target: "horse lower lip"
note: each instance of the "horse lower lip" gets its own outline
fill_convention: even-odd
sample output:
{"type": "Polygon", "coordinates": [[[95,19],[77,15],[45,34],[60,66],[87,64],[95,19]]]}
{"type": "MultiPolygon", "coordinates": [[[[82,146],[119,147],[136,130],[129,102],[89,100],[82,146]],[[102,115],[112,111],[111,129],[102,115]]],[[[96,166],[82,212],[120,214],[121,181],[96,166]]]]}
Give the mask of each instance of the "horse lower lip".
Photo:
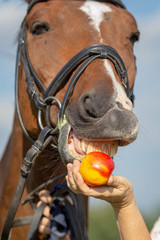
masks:
{"type": "Polygon", "coordinates": [[[84,155],[86,153],[82,150],[81,145],[81,140],[79,138],[72,129],[71,129],[68,139],[68,150],[71,152],[75,152],[75,153],[80,155],[84,155]]]}

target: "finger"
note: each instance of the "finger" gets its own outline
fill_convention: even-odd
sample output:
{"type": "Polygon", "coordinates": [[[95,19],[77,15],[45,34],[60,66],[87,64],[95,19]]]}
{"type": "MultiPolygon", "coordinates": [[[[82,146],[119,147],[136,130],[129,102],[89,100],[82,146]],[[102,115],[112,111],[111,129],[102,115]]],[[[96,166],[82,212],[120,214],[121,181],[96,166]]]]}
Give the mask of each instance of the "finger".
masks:
{"type": "Polygon", "coordinates": [[[40,224],[48,228],[50,227],[50,221],[47,217],[43,217],[41,220],[40,224]]]}
{"type": "Polygon", "coordinates": [[[38,231],[40,231],[38,232],[45,236],[50,234],[50,228],[48,228],[42,225],[39,225],[38,231]]]}
{"type": "Polygon", "coordinates": [[[52,198],[49,191],[47,190],[43,190],[39,192],[38,195],[41,201],[42,201],[46,203],[50,203],[52,200],[52,198]]]}
{"type": "Polygon", "coordinates": [[[78,191],[76,185],[72,185],[74,184],[70,182],[68,175],[64,178],[66,178],[67,186],[75,193],[80,193],[79,190],[78,191]]]}
{"type": "Polygon", "coordinates": [[[85,195],[89,195],[91,194],[91,190],[89,186],[85,183],[79,171],[80,167],[80,162],[78,160],[74,160],[73,164],[68,164],[67,168],[68,170],[68,176],[66,176],[66,179],[68,187],[74,192],[77,193],[81,193],[85,195]]]}
{"type": "Polygon", "coordinates": [[[80,168],[81,164],[79,160],[74,160],[73,163],[73,172],[74,174],[79,173],[80,168]]]}
{"type": "Polygon", "coordinates": [[[107,186],[119,189],[120,188],[122,188],[128,185],[130,185],[130,182],[125,178],[124,177],[111,175],[107,183],[107,186]]]}
{"type": "MultiPolygon", "coordinates": [[[[46,206],[43,211],[43,215],[49,219],[49,220],[53,220],[53,217],[50,213],[50,207],[48,206],[46,206]]],[[[37,204],[37,208],[41,205],[42,201],[39,201],[37,204]]]]}
{"type": "Polygon", "coordinates": [[[70,186],[71,188],[76,189],[76,186],[75,181],[73,177],[73,171],[72,173],[73,168],[73,164],[69,163],[68,165],[67,163],[67,172],[68,170],[67,183],[69,184],[69,188],[70,186]]]}
{"type": "Polygon", "coordinates": [[[114,177],[115,176],[111,175],[110,176],[107,183],[108,187],[110,185],[112,185],[114,178],[114,177]]]}
{"type": "Polygon", "coordinates": [[[50,234],[50,222],[48,218],[43,217],[39,225],[39,228],[38,229],[41,234],[46,235],[50,234]]]}
{"type": "Polygon", "coordinates": [[[68,178],[71,180],[73,177],[72,173],[73,165],[74,164],[69,163],[67,164],[67,168],[68,178]]]}
{"type": "Polygon", "coordinates": [[[68,175],[66,177],[67,186],[74,192],[76,193],[80,193],[78,189],[77,188],[77,184],[76,186],[75,180],[73,176],[73,164],[69,163],[70,164],[67,164],[68,175]]]}
{"type": "Polygon", "coordinates": [[[44,216],[49,217],[50,217],[50,207],[48,206],[47,205],[44,209],[43,214],[44,216]]]}
{"type": "Polygon", "coordinates": [[[84,185],[86,185],[79,171],[80,169],[80,162],[78,160],[74,160],[73,164],[73,168],[72,172],[74,180],[78,187],[80,187],[82,185],[86,186],[84,185]]]}
{"type": "Polygon", "coordinates": [[[50,208],[51,207],[47,206],[44,208],[43,215],[49,219],[49,220],[53,220],[53,217],[50,212],[50,208]]]}

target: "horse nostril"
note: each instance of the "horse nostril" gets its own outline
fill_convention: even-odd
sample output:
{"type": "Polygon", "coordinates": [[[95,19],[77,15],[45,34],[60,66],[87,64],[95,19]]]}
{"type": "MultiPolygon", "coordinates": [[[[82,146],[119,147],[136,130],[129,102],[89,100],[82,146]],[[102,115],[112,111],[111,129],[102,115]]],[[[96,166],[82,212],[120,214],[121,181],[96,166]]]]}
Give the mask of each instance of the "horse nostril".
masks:
{"type": "Polygon", "coordinates": [[[78,109],[80,117],[86,120],[98,118],[99,117],[97,112],[95,101],[93,101],[93,98],[87,93],[84,94],[80,96],[82,97],[79,98],[78,105],[78,109]]]}
{"type": "Polygon", "coordinates": [[[89,116],[93,118],[97,118],[97,117],[94,106],[93,101],[88,97],[86,97],[85,100],[84,105],[85,103],[85,108],[86,112],[89,116]]]}
{"type": "Polygon", "coordinates": [[[114,102],[112,98],[107,98],[106,91],[105,93],[96,91],[89,91],[91,92],[87,92],[80,96],[78,103],[79,115],[80,113],[81,118],[91,120],[103,117],[109,109],[113,108],[113,102],[114,102]]]}

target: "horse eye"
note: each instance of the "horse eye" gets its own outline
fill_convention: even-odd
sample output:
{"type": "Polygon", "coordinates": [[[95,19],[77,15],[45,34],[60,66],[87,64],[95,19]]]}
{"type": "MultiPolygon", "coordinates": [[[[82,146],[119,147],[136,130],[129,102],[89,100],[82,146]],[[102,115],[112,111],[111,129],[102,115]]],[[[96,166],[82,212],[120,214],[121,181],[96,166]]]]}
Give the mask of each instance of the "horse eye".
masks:
{"type": "Polygon", "coordinates": [[[139,38],[140,33],[139,32],[133,33],[134,32],[131,33],[129,38],[133,45],[137,40],[138,42],[139,38]]]}
{"type": "Polygon", "coordinates": [[[34,22],[31,27],[31,33],[34,35],[39,35],[44,33],[48,31],[49,29],[49,24],[47,23],[38,22],[34,22]]]}

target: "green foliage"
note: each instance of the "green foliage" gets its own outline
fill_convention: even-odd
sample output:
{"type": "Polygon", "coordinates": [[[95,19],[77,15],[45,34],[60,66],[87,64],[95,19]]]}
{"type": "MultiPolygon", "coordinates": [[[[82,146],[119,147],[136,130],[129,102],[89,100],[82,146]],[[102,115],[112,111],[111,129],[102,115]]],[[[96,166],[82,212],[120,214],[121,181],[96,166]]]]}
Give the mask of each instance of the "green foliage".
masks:
{"type": "Polygon", "coordinates": [[[142,215],[145,221],[147,227],[149,231],[151,231],[154,225],[154,224],[160,216],[160,209],[159,205],[157,206],[153,206],[152,209],[151,208],[149,212],[151,213],[147,213],[143,211],[142,210],[142,215]]]}
{"type": "MultiPolygon", "coordinates": [[[[89,236],[89,240],[120,240],[120,239],[117,226],[116,224],[116,220],[113,209],[112,208],[109,204],[102,204],[102,206],[91,206],[89,210],[89,228],[88,232],[89,236]]],[[[153,210],[151,214],[147,214],[142,211],[142,215],[147,226],[149,231],[151,231],[152,227],[153,227],[154,223],[158,218],[160,214],[160,209],[155,208],[157,209],[153,210]]]]}
{"type": "Polygon", "coordinates": [[[89,213],[89,233],[88,231],[89,236],[89,240],[120,240],[118,230],[114,213],[110,205],[106,204],[106,206],[93,208],[93,207],[90,208],[89,213]]]}

